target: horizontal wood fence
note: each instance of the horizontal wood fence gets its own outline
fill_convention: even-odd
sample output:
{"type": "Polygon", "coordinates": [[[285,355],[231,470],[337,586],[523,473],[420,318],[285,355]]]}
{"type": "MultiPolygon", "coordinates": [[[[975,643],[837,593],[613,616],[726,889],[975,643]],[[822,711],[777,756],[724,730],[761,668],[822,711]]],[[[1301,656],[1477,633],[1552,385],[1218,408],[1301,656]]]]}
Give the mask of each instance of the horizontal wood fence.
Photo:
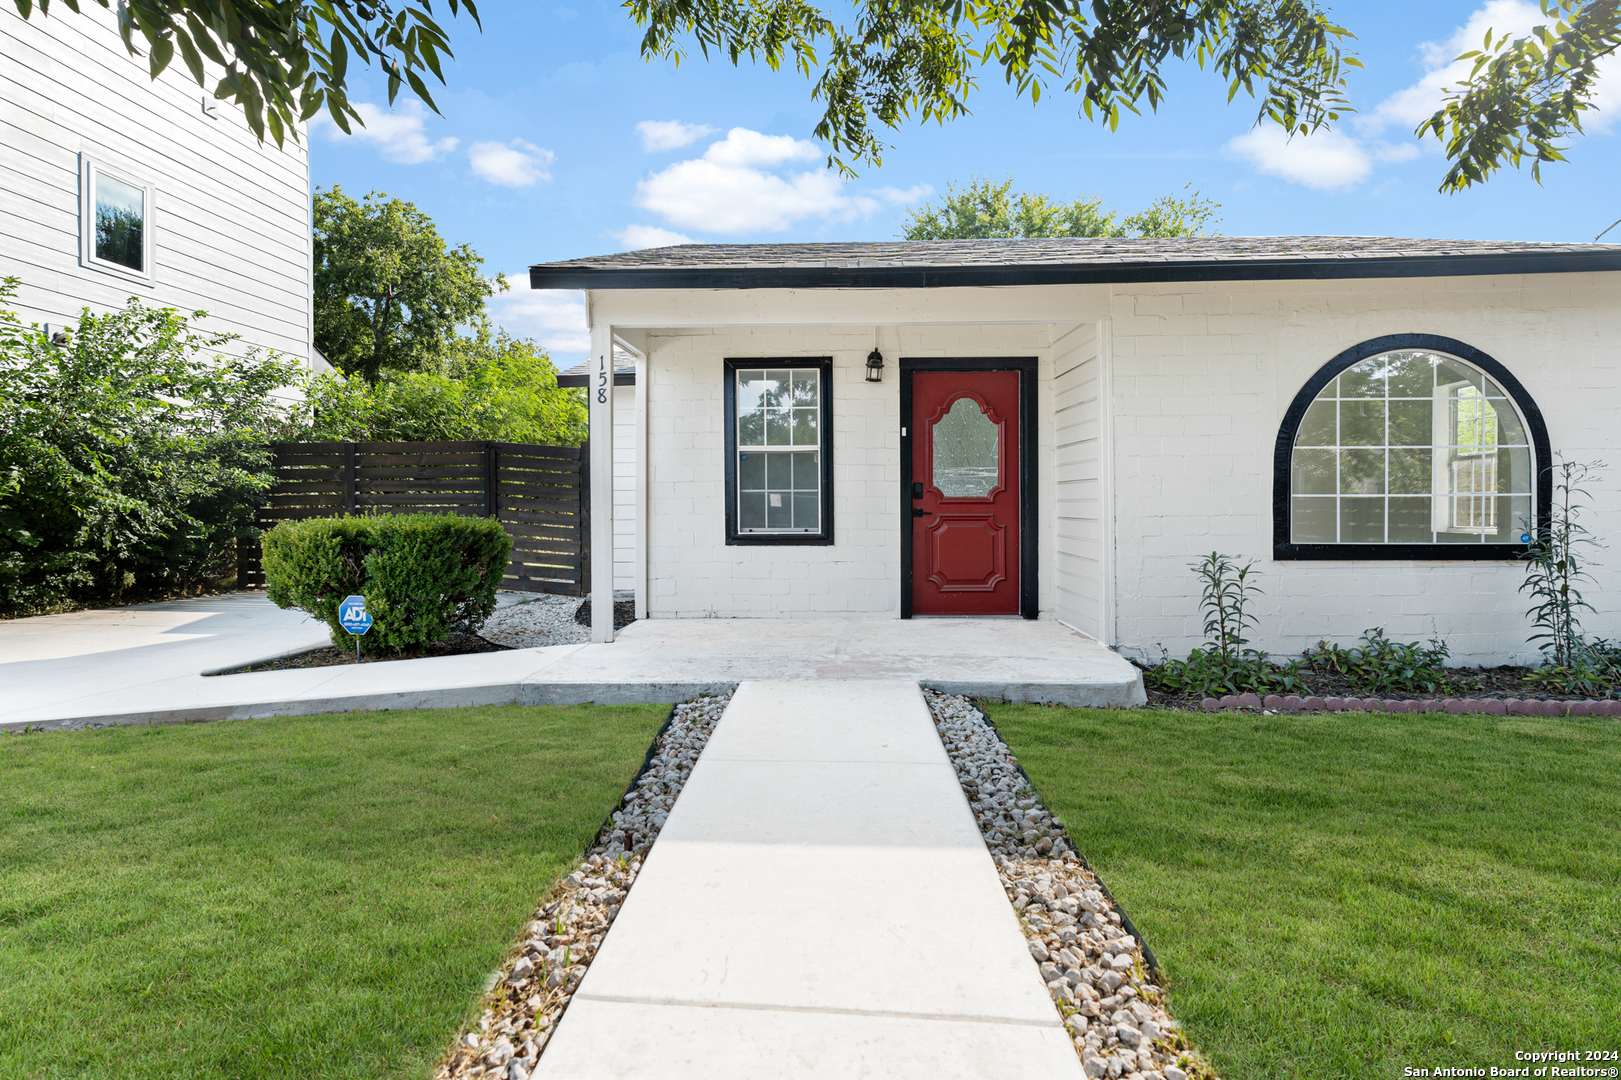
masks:
{"type": "MultiPolygon", "coordinates": [[[[272,456],[277,481],[255,520],[261,530],[282,521],[350,514],[443,513],[498,518],[514,544],[502,589],[582,595],[590,578],[589,457],[588,448],[490,442],[275,443],[272,456]]],[[[238,586],[264,585],[258,541],[241,541],[238,547],[238,586]]]]}

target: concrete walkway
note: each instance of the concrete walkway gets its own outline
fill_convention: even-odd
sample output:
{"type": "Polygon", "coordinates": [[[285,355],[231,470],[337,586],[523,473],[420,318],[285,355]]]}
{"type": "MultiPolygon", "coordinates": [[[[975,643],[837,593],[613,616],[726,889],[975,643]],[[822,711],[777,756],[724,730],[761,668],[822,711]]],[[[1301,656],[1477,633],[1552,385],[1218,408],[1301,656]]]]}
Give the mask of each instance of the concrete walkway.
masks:
{"type": "Polygon", "coordinates": [[[996,619],[651,620],[631,624],[613,644],[580,644],[438,658],[219,676],[201,674],[328,643],[325,628],[297,612],[278,610],[259,594],[243,594],[0,623],[0,729],[233,719],[363,709],[448,707],[493,704],[645,703],[677,701],[759,679],[906,679],[946,692],[1013,700],[1093,706],[1142,704],[1145,698],[1138,670],[1098,642],[1055,622],[996,619]]]}
{"type": "Polygon", "coordinates": [[[1084,1072],[1044,986],[915,681],[851,682],[743,682],[688,780],[622,909],[544,1054],[537,1075],[569,1080],[624,1078],[723,1080],[768,1077],[1080,1079],[1084,1072]]]}

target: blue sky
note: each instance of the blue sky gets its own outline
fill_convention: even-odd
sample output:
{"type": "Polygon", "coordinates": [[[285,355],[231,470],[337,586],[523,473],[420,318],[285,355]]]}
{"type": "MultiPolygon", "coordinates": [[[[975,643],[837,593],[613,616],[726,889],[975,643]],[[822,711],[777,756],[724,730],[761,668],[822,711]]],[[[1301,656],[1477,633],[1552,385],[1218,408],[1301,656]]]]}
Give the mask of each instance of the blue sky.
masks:
{"type": "Polygon", "coordinates": [[[541,340],[564,367],[586,352],[583,305],[577,293],[531,293],[524,270],[533,263],[687,239],[709,242],[890,239],[898,234],[907,209],[974,175],[1015,179],[1019,188],[1070,198],[1088,193],[1127,213],[1189,185],[1223,206],[1219,231],[1230,235],[1351,234],[1585,242],[1621,214],[1621,112],[1621,63],[1612,64],[1600,92],[1601,111],[1570,149],[1571,163],[1547,167],[1540,187],[1525,173],[1504,172],[1483,188],[1452,196],[1436,193],[1445,163],[1435,145],[1419,146],[1411,131],[1433,108],[1453,55],[1476,44],[1487,28],[1524,30],[1538,21],[1536,4],[1524,0],[1367,0],[1334,8],[1367,70],[1352,73],[1351,95],[1358,112],[1328,133],[1289,142],[1273,127],[1254,128],[1254,105],[1242,94],[1229,107],[1221,81],[1189,64],[1170,70],[1169,99],[1156,114],[1125,118],[1116,133],[1077,116],[1076,100],[1057,92],[1033,107],[987,70],[969,116],[944,127],[914,124],[891,134],[883,166],[846,181],[823,170],[824,151],[808,140],[819,113],[799,75],[692,59],[679,67],[639,57],[640,32],[617,4],[577,0],[567,3],[484,3],[482,34],[463,18],[449,26],[457,55],[436,95],[443,117],[403,100],[389,112],[380,80],[361,74],[351,93],[369,119],[366,131],[349,138],[322,122],[310,131],[312,182],[361,195],[373,189],[411,200],[435,219],[447,240],[470,243],[514,285],[491,306],[508,330],[541,340]]]}

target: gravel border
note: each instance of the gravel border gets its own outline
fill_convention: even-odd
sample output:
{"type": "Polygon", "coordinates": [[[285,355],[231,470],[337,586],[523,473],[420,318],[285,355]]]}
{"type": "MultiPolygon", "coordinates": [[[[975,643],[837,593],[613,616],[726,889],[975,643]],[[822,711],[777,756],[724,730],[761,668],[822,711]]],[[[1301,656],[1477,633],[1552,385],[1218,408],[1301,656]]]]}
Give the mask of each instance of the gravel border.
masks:
{"type": "Polygon", "coordinates": [[[544,897],[522,940],[491,977],[477,1011],[477,1022],[461,1031],[434,1071],[435,1080],[469,1080],[473,1078],[528,1079],[640,870],[644,856],[661,829],[692,768],[730,700],[730,695],[700,698],[673,707],[670,718],[654,740],[642,768],[578,867],[544,897]]]}
{"type": "Polygon", "coordinates": [[[968,698],[924,690],[930,710],[1027,939],[1029,950],[1063,1020],[1088,1077],[1134,1080],[1216,1080],[1216,1073],[1191,1045],[1168,1010],[1163,982],[1150,950],[1094,872],[1078,854],[1062,822],[1050,813],[992,723],[968,698]]]}
{"type": "MultiPolygon", "coordinates": [[[[1167,1011],[1164,991],[1151,951],[1099,878],[1076,852],[1063,824],[1050,814],[989,719],[965,697],[922,691],[1040,971],[1089,1079],[1218,1080],[1167,1011]]],[[[528,1080],[636,877],[644,859],[730,699],[727,694],[679,704],[654,741],[645,765],[577,868],[545,896],[521,941],[489,980],[474,1023],[460,1032],[433,1072],[436,1080],[528,1080]]]]}

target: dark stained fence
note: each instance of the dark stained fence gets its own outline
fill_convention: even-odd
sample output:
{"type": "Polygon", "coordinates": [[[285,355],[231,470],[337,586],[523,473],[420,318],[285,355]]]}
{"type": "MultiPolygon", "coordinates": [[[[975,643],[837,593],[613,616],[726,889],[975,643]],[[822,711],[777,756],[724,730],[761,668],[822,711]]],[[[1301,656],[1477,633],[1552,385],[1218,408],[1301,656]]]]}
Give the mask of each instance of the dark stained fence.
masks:
{"type": "MultiPolygon", "coordinates": [[[[343,443],[275,443],[272,462],[278,480],[256,518],[256,526],[267,530],[280,521],[351,514],[442,513],[498,518],[513,541],[513,554],[501,587],[511,590],[582,595],[590,576],[588,448],[490,442],[343,443]]],[[[241,586],[264,585],[258,543],[246,540],[238,545],[238,581],[241,586]]]]}

